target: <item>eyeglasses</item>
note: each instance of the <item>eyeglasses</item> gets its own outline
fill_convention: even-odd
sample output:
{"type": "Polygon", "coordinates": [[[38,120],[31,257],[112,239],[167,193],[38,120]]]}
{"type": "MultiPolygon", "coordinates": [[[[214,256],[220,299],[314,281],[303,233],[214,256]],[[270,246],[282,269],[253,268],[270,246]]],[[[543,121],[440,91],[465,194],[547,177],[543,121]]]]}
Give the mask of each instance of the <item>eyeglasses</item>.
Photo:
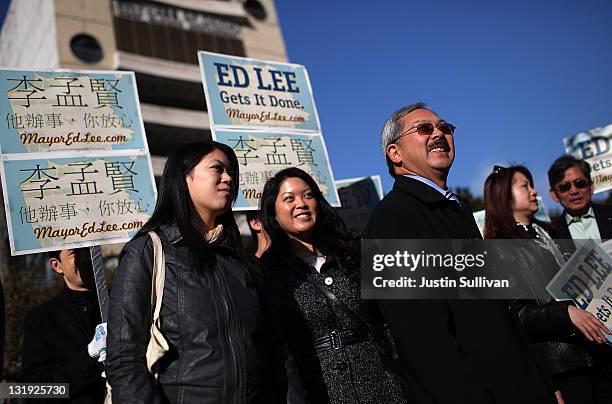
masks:
{"type": "Polygon", "coordinates": [[[435,128],[437,128],[445,135],[453,135],[456,128],[455,126],[447,122],[443,121],[439,121],[435,123],[423,122],[418,124],[410,128],[406,131],[402,133],[400,137],[398,137],[396,141],[405,136],[416,131],[419,135],[424,136],[431,136],[433,133],[435,128]]]}
{"type": "Polygon", "coordinates": [[[572,182],[566,182],[558,184],[557,187],[558,192],[563,193],[570,191],[572,184],[578,189],[583,189],[587,188],[590,184],[590,183],[591,182],[586,179],[582,178],[578,178],[572,182]]]}

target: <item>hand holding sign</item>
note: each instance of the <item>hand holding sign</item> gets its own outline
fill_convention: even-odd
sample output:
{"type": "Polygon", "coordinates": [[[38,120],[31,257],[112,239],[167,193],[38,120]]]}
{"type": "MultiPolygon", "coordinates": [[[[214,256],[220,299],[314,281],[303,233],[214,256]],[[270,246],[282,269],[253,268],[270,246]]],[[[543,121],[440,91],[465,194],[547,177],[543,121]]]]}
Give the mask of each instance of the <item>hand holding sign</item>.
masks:
{"type": "Polygon", "coordinates": [[[570,305],[568,308],[569,315],[573,325],[590,341],[599,343],[603,343],[607,340],[604,334],[612,335],[612,332],[598,319],[591,313],[570,305]]]}

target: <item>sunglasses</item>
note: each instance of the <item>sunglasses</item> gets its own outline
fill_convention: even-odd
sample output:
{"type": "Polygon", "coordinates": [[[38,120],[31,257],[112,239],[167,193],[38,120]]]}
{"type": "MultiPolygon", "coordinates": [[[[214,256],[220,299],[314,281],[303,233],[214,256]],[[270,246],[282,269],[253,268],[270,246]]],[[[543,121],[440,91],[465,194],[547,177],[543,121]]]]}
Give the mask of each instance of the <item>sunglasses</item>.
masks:
{"type": "Polygon", "coordinates": [[[498,174],[506,170],[507,168],[502,166],[494,165],[492,172],[492,174],[498,174]]]}
{"type": "Polygon", "coordinates": [[[410,128],[406,131],[402,133],[398,140],[402,137],[415,132],[422,136],[431,136],[437,127],[444,135],[453,135],[456,128],[455,126],[447,122],[441,121],[435,122],[437,123],[423,122],[418,124],[410,128]]]}
{"type": "Polygon", "coordinates": [[[589,180],[582,178],[578,178],[580,179],[577,179],[572,182],[566,182],[558,184],[557,187],[558,192],[563,193],[570,191],[572,184],[578,189],[583,189],[587,188],[590,184],[589,180]]]}

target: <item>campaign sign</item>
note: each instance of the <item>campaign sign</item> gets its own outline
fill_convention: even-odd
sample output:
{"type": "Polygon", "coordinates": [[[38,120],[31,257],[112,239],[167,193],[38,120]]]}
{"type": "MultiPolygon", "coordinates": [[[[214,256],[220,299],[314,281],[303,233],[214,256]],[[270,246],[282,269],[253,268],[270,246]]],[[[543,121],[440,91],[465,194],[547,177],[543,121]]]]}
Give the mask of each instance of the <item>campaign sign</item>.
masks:
{"type": "Polygon", "coordinates": [[[146,149],[146,144],[134,76],[133,72],[70,71],[17,70],[0,69],[0,126],[2,130],[0,138],[0,153],[5,154],[63,151],[92,150],[108,151],[146,149]]]}
{"type": "Polygon", "coordinates": [[[564,143],[567,153],[590,164],[592,170],[591,175],[595,188],[594,192],[596,193],[612,189],[612,124],[596,128],[564,138],[564,143]]]}
{"type": "Polygon", "coordinates": [[[383,196],[382,185],[380,175],[367,177],[355,178],[335,181],[342,207],[338,209],[338,213],[344,221],[348,229],[359,233],[364,232],[367,224],[370,213],[383,196]]]}
{"type": "Polygon", "coordinates": [[[304,66],[295,64],[272,62],[199,51],[198,55],[203,81],[207,105],[212,127],[280,130],[284,129],[297,131],[320,132],[320,127],[311,87],[307,72],[304,66]]]}
{"type": "Polygon", "coordinates": [[[105,156],[8,160],[3,162],[2,181],[12,255],[128,241],[151,216],[155,204],[156,192],[151,172],[149,157],[145,154],[124,156],[105,156]]]}
{"type": "MultiPolygon", "coordinates": [[[[547,287],[548,292],[557,300],[571,300],[577,307],[589,311],[608,327],[612,329],[612,275],[612,259],[604,249],[592,240],[582,240],[583,244],[570,258],[565,265],[550,282],[547,287]]],[[[606,335],[609,344],[612,344],[612,335],[606,335]]]]}
{"type": "Polygon", "coordinates": [[[0,139],[0,168],[11,253],[15,255],[128,241],[149,218],[154,208],[156,192],[133,72],[58,70],[26,70],[0,69],[0,125],[2,129],[0,139]]]}
{"type": "Polygon", "coordinates": [[[312,176],[319,186],[326,200],[333,206],[340,206],[339,196],[336,190],[326,147],[320,134],[292,134],[276,132],[216,130],[216,141],[229,145],[235,151],[240,168],[239,183],[240,190],[235,206],[239,210],[257,210],[265,182],[279,171],[289,167],[297,167],[305,171],[312,176]]]}

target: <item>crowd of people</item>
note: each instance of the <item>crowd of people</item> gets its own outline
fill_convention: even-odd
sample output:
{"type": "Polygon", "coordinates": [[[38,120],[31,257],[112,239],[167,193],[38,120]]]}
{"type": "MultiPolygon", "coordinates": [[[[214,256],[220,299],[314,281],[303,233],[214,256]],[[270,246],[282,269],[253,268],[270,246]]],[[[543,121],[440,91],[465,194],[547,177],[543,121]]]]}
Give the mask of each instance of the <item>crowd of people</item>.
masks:
{"type": "MultiPolygon", "coordinates": [[[[105,399],[100,361],[106,361],[105,373],[114,403],[404,403],[433,404],[540,403],[612,404],[612,349],[605,342],[610,330],[592,314],[565,301],[537,298],[517,300],[363,300],[360,295],[360,237],[351,234],[310,175],[297,167],[281,170],[264,185],[259,211],[247,217],[258,246],[251,254],[243,244],[230,206],[238,194],[239,163],[231,147],[212,141],[201,141],[180,148],[168,158],[161,179],[155,213],[124,248],[112,284],[108,325],[96,328],[95,291],[86,280],[88,270],[78,250],[64,250],[51,256],[51,266],[65,278],[64,293],[33,311],[26,321],[24,341],[24,382],[70,382],[71,402],[100,403],[105,399]],[[158,319],[152,321],[156,289],[155,269],[158,258],[154,237],[160,238],[166,268],[158,319]],[[97,328],[108,334],[105,347],[87,350],[87,343],[97,328]],[[148,361],[151,344],[164,349],[152,365],[148,361]],[[63,327],[48,328],[50,322],[62,322],[63,327]]],[[[454,127],[421,102],[394,111],[383,127],[380,145],[395,186],[370,213],[365,239],[482,239],[467,201],[462,201],[448,188],[447,176],[455,158],[454,127]]],[[[612,239],[612,208],[592,203],[593,185],[588,164],[565,155],[553,163],[549,171],[551,197],[565,208],[552,225],[533,219],[538,206],[531,173],[523,166],[495,167],[485,183],[485,239],[534,239],[533,248],[514,251],[512,266],[525,277],[553,278],[554,273],[531,273],[540,261],[560,268],[575,248],[572,239],[612,239]],[[524,260],[537,263],[521,267],[524,260]]]]}

